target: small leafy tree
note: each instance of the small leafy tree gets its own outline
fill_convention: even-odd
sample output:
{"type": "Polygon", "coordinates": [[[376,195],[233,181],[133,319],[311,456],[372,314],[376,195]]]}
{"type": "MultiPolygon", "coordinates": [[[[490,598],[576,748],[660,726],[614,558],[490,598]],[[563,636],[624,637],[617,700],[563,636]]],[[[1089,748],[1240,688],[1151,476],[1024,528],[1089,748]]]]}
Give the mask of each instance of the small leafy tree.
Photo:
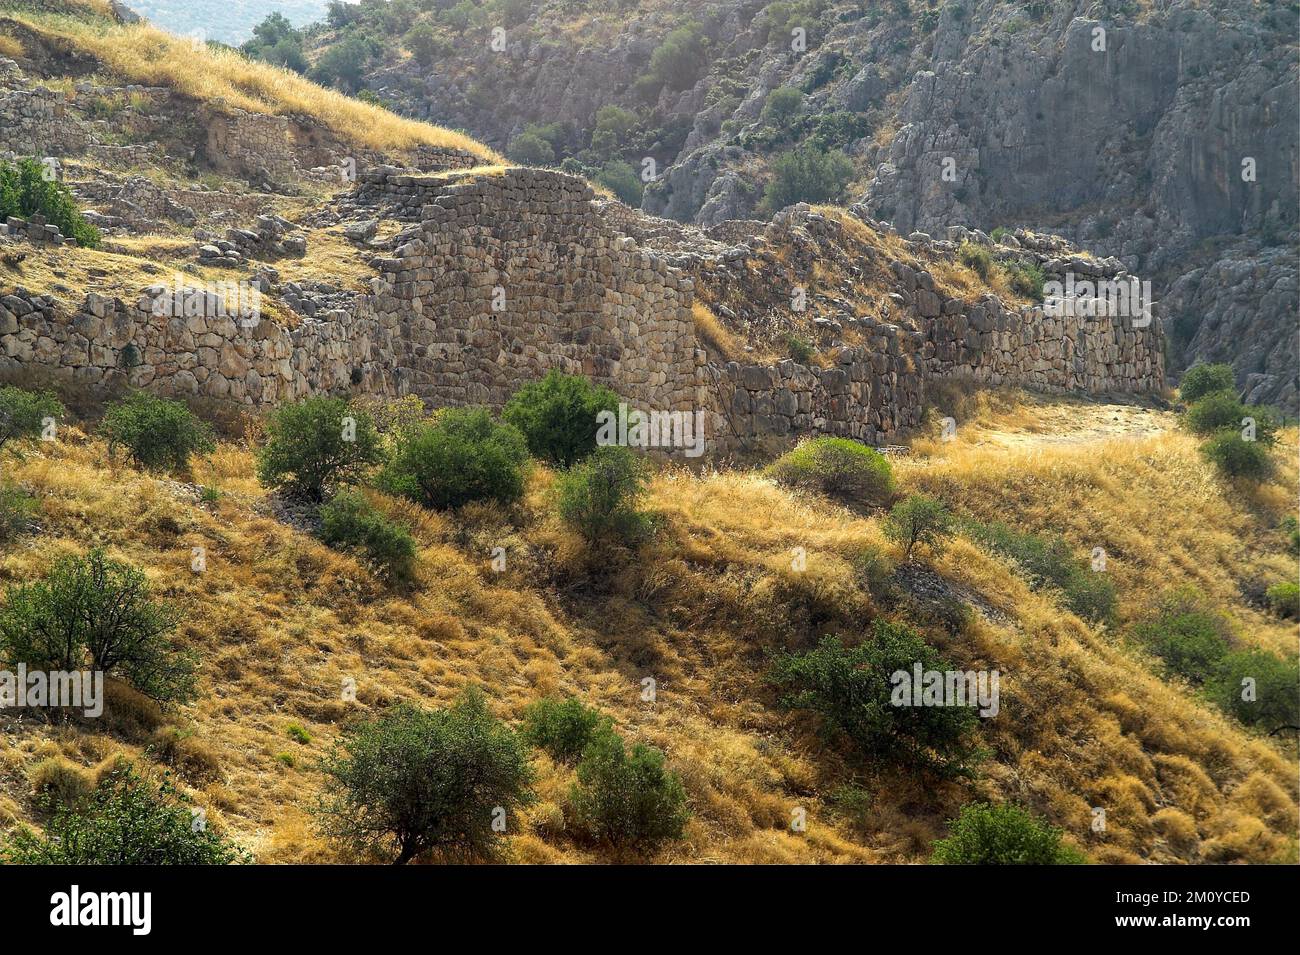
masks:
{"type": "Polygon", "coordinates": [[[273,487],[283,487],[310,500],[321,501],[327,486],[357,479],[367,466],[378,463],[382,457],[380,438],[370,416],[341,398],[313,397],[297,403],[282,406],[272,414],[268,423],[266,443],[258,450],[257,471],[262,484],[273,487]]]}
{"type": "Polygon", "coordinates": [[[651,528],[650,517],[637,509],[649,481],[649,469],[645,462],[628,448],[619,446],[600,447],[589,457],[557,477],[558,510],[562,519],[581,533],[590,544],[612,540],[633,544],[648,534],[651,528]]]}
{"type": "Polygon", "coordinates": [[[194,697],[197,657],[193,652],[178,645],[171,636],[180,617],[175,610],[154,601],[146,576],[137,568],[108,558],[97,548],[83,557],[70,556],[59,559],[44,580],[8,587],[4,606],[0,608],[0,657],[11,664],[24,663],[35,668],[70,671],[82,669],[88,658],[92,668],[125,680],[142,693],[160,702],[186,702],[194,697]]]}
{"type": "Polygon", "coordinates": [[[1186,428],[1196,435],[1209,435],[1224,429],[1237,429],[1241,427],[1241,421],[1247,414],[1247,407],[1231,391],[1219,391],[1202,396],[1189,406],[1182,420],[1186,428]]]}
{"type": "Polygon", "coordinates": [[[425,22],[415,24],[403,37],[403,45],[412,55],[413,60],[421,67],[427,69],[433,65],[438,56],[443,55],[447,52],[446,46],[433,29],[425,22]]]}
{"type": "Polygon", "coordinates": [[[685,790],[678,775],[666,769],[664,755],[660,750],[637,743],[628,751],[621,737],[609,730],[597,732],[587,747],[577,768],[577,781],[571,789],[569,799],[577,828],[591,840],[622,850],[652,851],[665,842],[681,838],[689,813],[685,790]]]}
{"type": "Polygon", "coordinates": [[[107,442],[110,458],[120,448],[125,448],[131,460],[141,467],[153,470],[169,469],[182,470],[188,467],[190,455],[210,453],[215,447],[209,426],[196,418],[182,402],[156,396],[144,391],[133,391],[123,399],[110,404],[100,427],[100,432],[107,442]]]}
{"type": "Polygon", "coordinates": [[[1062,842],[1060,830],[1040,822],[1023,810],[1012,805],[994,806],[983,802],[964,806],[957,819],[949,823],[949,836],[934,843],[931,862],[935,864],[966,865],[991,865],[1032,864],[1041,865],[1084,864],[1089,860],[1082,852],[1062,842]]]}
{"type": "Polygon", "coordinates": [[[391,521],[372,505],[359,490],[342,490],[321,509],[321,538],[331,546],[356,548],[377,564],[389,578],[400,581],[410,579],[416,552],[416,543],[410,532],[391,521]]]}
{"type": "Polygon", "coordinates": [[[891,465],[886,457],[875,450],[851,439],[831,437],[819,437],[804,442],[780,458],[770,466],[769,472],[773,479],[788,486],[817,490],[824,493],[868,504],[884,504],[894,492],[894,482],[891,465]]]}
{"type": "Polygon", "coordinates": [[[575,763],[597,733],[612,730],[612,720],[593,707],[589,707],[573,696],[563,697],[550,697],[537,701],[525,710],[523,736],[530,744],[545,750],[559,762],[575,763]]]}
{"type": "Polygon", "coordinates": [[[23,158],[15,164],[0,161],[0,223],[11,216],[27,218],[41,214],[49,224],[56,226],[63,235],[74,240],[83,247],[97,248],[101,243],[100,232],[83,218],[70,189],[56,178],[47,177],[45,166],[31,158],[23,158]]]}
{"type": "Polygon", "coordinates": [[[363,853],[388,853],[401,865],[430,852],[451,860],[492,856],[495,837],[493,823],[531,800],[531,773],[526,746],[513,731],[492,715],[481,692],[470,688],[449,709],[427,710],[403,702],[377,718],[351,726],[320,766],[328,778],[328,789],[316,809],[326,835],[363,853]]]}
{"type": "Polygon", "coordinates": [[[1186,370],[1179,384],[1179,393],[1184,402],[1194,402],[1206,395],[1218,392],[1236,392],[1235,374],[1230,364],[1198,364],[1186,370]]]}
{"type": "Polygon", "coordinates": [[[444,410],[435,421],[410,429],[399,436],[396,451],[377,479],[381,487],[434,509],[453,508],[475,501],[494,501],[509,505],[523,494],[528,452],[525,438],[513,425],[496,422],[485,408],[458,408],[444,410]]]}
{"type": "Polygon", "coordinates": [[[839,150],[825,150],[813,144],[804,144],[776,158],[772,163],[773,179],[765,189],[763,206],[770,213],[799,202],[819,203],[837,201],[854,174],[854,166],[849,157],[839,150]]]}
{"type": "Polygon", "coordinates": [[[51,392],[34,392],[11,386],[0,387],[0,450],[8,441],[41,436],[47,420],[57,421],[66,415],[66,410],[51,392]]]}
{"type": "Polygon", "coordinates": [[[941,501],[925,495],[910,495],[892,508],[884,526],[885,537],[904,547],[904,559],[909,562],[916,545],[924,545],[933,552],[938,552],[954,527],[952,515],[941,501]]]}
{"type": "Polygon", "coordinates": [[[525,131],[511,140],[507,152],[512,161],[531,166],[549,166],[555,164],[555,154],[552,145],[536,133],[525,131]]]}
{"type": "Polygon", "coordinates": [[[123,762],[114,768],[88,797],[58,809],[42,836],[21,828],[6,847],[0,847],[0,861],[10,864],[51,865],[219,865],[252,862],[250,854],[222,837],[191,811],[188,797],[177,790],[166,774],[161,780],[143,776],[130,763],[123,762]]]}
{"type": "Polygon", "coordinates": [[[620,160],[610,160],[603,164],[594,176],[596,182],[612,191],[623,202],[635,208],[639,208],[641,204],[645,185],[634,168],[628,163],[620,160]]]}
{"type": "Polygon", "coordinates": [[[846,739],[863,758],[883,757],[949,774],[963,772],[979,755],[971,739],[979,718],[973,707],[893,705],[893,675],[900,670],[910,675],[918,662],[924,670],[950,671],[955,668],[910,628],[877,620],[870,639],[855,647],[846,648],[836,636],[826,636],[816,648],[800,653],[785,653],[777,657],[767,679],[783,693],[778,702],[783,708],[809,711],[816,714],[822,734],[829,739],[846,739]]]}
{"type": "Polygon", "coordinates": [[[595,385],[583,376],[564,374],[553,368],[541,379],[524,385],[512,396],[503,409],[502,417],[522,433],[533,456],[566,468],[595,450],[598,425],[597,416],[603,411],[618,413],[619,396],[608,387],[595,385]]]}
{"type": "Polygon", "coordinates": [[[700,24],[693,21],[678,27],[670,32],[652,54],[650,64],[651,74],[661,83],[674,90],[683,90],[693,85],[705,72],[707,68],[705,41],[700,24]]]}
{"type": "Polygon", "coordinates": [[[795,87],[784,86],[773,90],[769,93],[763,108],[763,120],[777,129],[783,129],[802,111],[804,100],[804,93],[795,87]]]}

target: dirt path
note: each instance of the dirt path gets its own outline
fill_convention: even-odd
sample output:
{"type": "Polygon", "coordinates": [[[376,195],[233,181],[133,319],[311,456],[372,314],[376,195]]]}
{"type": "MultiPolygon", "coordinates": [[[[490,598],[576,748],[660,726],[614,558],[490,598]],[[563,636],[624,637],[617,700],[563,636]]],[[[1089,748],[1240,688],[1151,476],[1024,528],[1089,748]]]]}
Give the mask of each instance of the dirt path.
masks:
{"type": "Polygon", "coordinates": [[[973,436],[967,431],[966,438],[975,445],[994,444],[1010,448],[1021,448],[1083,444],[1122,437],[1144,438],[1158,435],[1176,427],[1177,416],[1172,412],[1144,404],[1117,403],[1070,398],[1029,396],[1023,406],[992,429],[975,422],[964,427],[975,430],[973,436]]]}

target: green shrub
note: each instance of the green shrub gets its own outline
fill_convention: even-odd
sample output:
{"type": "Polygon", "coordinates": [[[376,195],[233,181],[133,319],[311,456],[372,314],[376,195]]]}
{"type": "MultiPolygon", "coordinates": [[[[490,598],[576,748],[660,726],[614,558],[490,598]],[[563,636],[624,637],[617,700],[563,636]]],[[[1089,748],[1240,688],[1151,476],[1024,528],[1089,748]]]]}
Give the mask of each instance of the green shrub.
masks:
{"type": "Polygon", "coordinates": [[[537,701],[525,710],[523,736],[530,744],[545,750],[559,762],[575,763],[598,732],[612,731],[612,720],[574,697],[550,697],[537,701]]]}
{"type": "Polygon", "coordinates": [[[796,87],[784,86],[771,91],[768,95],[763,108],[762,117],[763,121],[778,129],[783,129],[803,110],[804,94],[796,87]]]}
{"type": "Polygon", "coordinates": [[[1113,582],[1102,572],[1093,572],[1088,562],[1076,558],[1068,543],[1058,535],[1046,537],[1017,531],[1000,522],[980,523],[964,522],[964,530],[974,541],[1012,560],[1033,589],[1038,590],[1048,586],[1061,591],[1065,603],[1077,616],[1097,622],[1109,620],[1113,615],[1116,599],[1113,582]]]}
{"type": "Polygon", "coordinates": [[[1268,477],[1273,472],[1273,462],[1265,445],[1258,441],[1246,441],[1235,431],[1224,431],[1211,438],[1200,449],[1201,454],[1216,467],[1220,474],[1227,478],[1259,481],[1268,477]]]}
{"type": "Polygon", "coordinates": [[[1266,598],[1273,613],[1285,619],[1293,619],[1300,616],[1300,585],[1294,582],[1288,581],[1277,583],[1269,587],[1266,592],[1266,598]]]}
{"type": "Polygon", "coordinates": [[[34,669],[76,671],[86,666],[122,680],[158,702],[186,702],[194,697],[197,655],[175,643],[171,636],[180,616],[171,608],[154,602],[146,575],[130,565],[108,559],[99,548],[82,557],[68,556],[58,560],[45,579],[9,587],[0,614],[0,658],[11,664],[24,663],[34,669]]]}
{"type": "Polygon", "coordinates": [[[533,456],[566,468],[595,450],[598,426],[597,415],[603,411],[618,413],[619,397],[607,387],[594,385],[583,376],[565,374],[553,369],[539,380],[524,385],[512,396],[503,409],[502,418],[522,433],[533,456]]]}
{"type": "Polygon", "coordinates": [[[787,347],[791,358],[802,364],[808,364],[815,355],[815,347],[806,340],[794,334],[786,336],[787,347]]]}
{"type": "Polygon", "coordinates": [[[14,540],[31,529],[34,516],[37,508],[35,499],[20,487],[0,477],[0,545],[4,545],[14,540]]]}
{"type": "Polygon", "coordinates": [[[1179,394],[1183,401],[1189,403],[1196,401],[1204,396],[1218,392],[1236,393],[1235,374],[1230,364],[1197,364],[1187,370],[1179,383],[1179,394]]]}
{"type": "Polygon", "coordinates": [[[313,397],[296,403],[283,405],[271,414],[266,430],[266,441],[257,454],[257,472],[260,481],[269,487],[283,488],[314,501],[322,500],[326,487],[359,478],[364,468],[381,461],[381,442],[371,417],[342,398],[313,397]]]}
{"type": "Polygon", "coordinates": [[[1168,593],[1161,599],[1155,615],[1133,627],[1133,638],[1161,658],[1170,671],[1198,684],[1212,677],[1229,648],[1232,633],[1228,620],[1211,605],[1209,601],[1193,587],[1183,587],[1168,593]]]}
{"type": "Polygon", "coordinates": [[[7,847],[0,847],[0,861],[9,864],[52,865],[221,865],[252,862],[250,854],[223,838],[190,809],[188,797],[177,790],[166,775],[160,780],[144,777],[128,763],[121,763],[108,774],[88,797],[58,809],[41,836],[23,827],[14,835],[7,847]]]}
{"type": "Polygon", "coordinates": [[[328,837],[364,854],[389,854],[400,865],[431,852],[445,860],[492,857],[495,838],[494,822],[506,824],[508,814],[531,801],[532,774],[524,741],[491,713],[481,692],[471,687],[447,709],[427,710],[410,704],[400,703],[377,718],[351,725],[320,765],[327,778],[327,790],[316,807],[319,823],[328,837]]]}
{"type": "Polygon", "coordinates": [[[639,208],[641,204],[645,185],[636,171],[629,163],[618,160],[612,160],[604,163],[593,177],[597,183],[611,190],[620,200],[634,208],[639,208]]]}
{"type": "Polygon", "coordinates": [[[979,720],[976,709],[964,706],[893,705],[893,674],[900,670],[910,675],[918,662],[924,670],[947,671],[957,669],[910,628],[876,620],[871,639],[847,649],[836,636],[826,636],[816,648],[800,653],[784,653],[777,657],[767,679],[783,693],[778,702],[783,708],[812,711],[817,717],[821,733],[830,740],[846,739],[864,759],[884,758],[945,773],[963,772],[979,755],[971,739],[979,720]]]}
{"type": "Polygon", "coordinates": [[[614,731],[597,732],[587,747],[577,768],[577,783],[571,788],[569,800],[576,828],[590,839],[622,850],[635,849],[652,851],[664,842],[681,838],[689,814],[684,787],[676,774],[666,769],[663,752],[641,744],[634,745],[629,753],[622,739],[614,731]]]}
{"type": "Polygon", "coordinates": [[[1267,651],[1256,648],[1227,653],[1220,661],[1216,674],[1206,687],[1208,694],[1219,706],[1246,725],[1255,726],[1271,731],[1283,726],[1300,727],[1300,672],[1294,660],[1288,662],[1267,651]]]}
{"type": "Polygon", "coordinates": [[[773,213],[798,202],[820,203],[837,201],[854,174],[853,162],[842,151],[822,149],[813,144],[805,144],[777,157],[771,165],[774,178],[765,188],[763,205],[766,212],[773,213]]]}
{"type": "Polygon", "coordinates": [[[66,410],[51,392],[33,392],[11,386],[0,387],[0,449],[10,440],[40,437],[48,420],[57,421],[66,415],[66,410]]]}
{"type": "Polygon", "coordinates": [[[507,150],[510,159],[518,163],[531,166],[549,166],[555,164],[555,153],[550,143],[534,133],[525,131],[512,140],[507,150]]]}
{"type": "Polygon", "coordinates": [[[411,54],[416,64],[425,69],[431,67],[439,56],[448,56],[452,51],[449,44],[445,43],[427,23],[417,23],[403,37],[402,44],[411,54]]]}
{"type": "Polygon", "coordinates": [[[286,734],[296,742],[302,745],[310,744],[311,740],[310,734],[304,727],[297,723],[291,723],[286,728],[286,734]]]}
{"type": "Polygon", "coordinates": [[[968,240],[962,242],[957,251],[959,261],[976,272],[980,279],[987,282],[993,270],[994,260],[991,252],[987,247],[968,240]]]}
{"type": "Polygon", "coordinates": [[[186,469],[191,454],[211,452],[215,447],[210,428],[194,416],[182,402],[155,396],[143,391],[134,391],[124,398],[109,405],[99,430],[107,442],[110,458],[120,446],[126,449],[130,457],[137,465],[149,469],[186,469]]]}
{"type": "Polygon", "coordinates": [[[1044,298],[1044,289],[1046,277],[1040,266],[1035,263],[1012,260],[1003,264],[1008,276],[1009,285],[1013,291],[1035,302],[1042,302],[1044,298]]]}
{"type": "Polygon", "coordinates": [[[775,481],[788,486],[816,490],[830,495],[879,506],[889,500],[894,490],[894,481],[889,460],[877,451],[851,439],[828,437],[819,437],[804,442],[774,462],[768,472],[775,481]]]}
{"type": "Polygon", "coordinates": [[[1226,431],[1241,435],[1245,427],[1243,420],[1249,418],[1254,421],[1255,441],[1261,444],[1270,445],[1274,443],[1279,424],[1275,415],[1270,409],[1260,406],[1248,406],[1239,401],[1233,393],[1221,391],[1203,396],[1190,405],[1183,417],[1183,425],[1194,434],[1204,436],[1226,431]]]}
{"type": "Polygon", "coordinates": [[[704,75],[707,65],[704,37],[699,23],[691,21],[671,31],[652,53],[650,64],[651,74],[661,83],[673,90],[682,90],[688,88],[704,75]]]}
{"type": "Polygon", "coordinates": [[[347,92],[354,92],[362,86],[367,68],[379,50],[377,42],[355,29],[344,30],[339,41],[326,49],[310,72],[311,78],[324,85],[335,85],[347,92]]]}
{"type": "Polygon", "coordinates": [[[883,530],[886,538],[904,547],[904,561],[910,561],[913,549],[918,545],[924,545],[933,553],[938,553],[942,548],[947,537],[951,536],[954,525],[952,515],[941,501],[925,495],[910,495],[902,501],[894,505],[886,519],[883,530]]]}
{"type": "Polygon", "coordinates": [[[64,236],[75,240],[82,247],[97,248],[102,240],[99,231],[83,218],[69,189],[56,179],[45,179],[45,166],[31,158],[24,158],[14,164],[0,160],[0,223],[12,216],[28,219],[35,215],[42,215],[49,224],[55,225],[64,236]]]}
{"type": "Polygon", "coordinates": [[[359,490],[343,490],[321,509],[321,538],[332,547],[346,547],[358,549],[381,568],[386,575],[395,580],[409,580],[416,552],[416,542],[407,530],[392,522],[373,506],[359,490]]]}
{"type": "Polygon", "coordinates": [[[1050,865],[1087,863],[1084,853],[1061,842],[1061,831],[1037,820],[1024,810],[1011,805],[993,806],[985,802],[964,806],[958,818],[949,823],[949,836],[934,843],[931,862],[935,864],[964,865],[1050,865]]]}
{"type": "Polygon", "coordinates": [[[577,530],[591,544],[611,540],[631,544],[645,537],[651,529],[651,519],[637,508],[649,482],[649,468],[646,462],[625,446],[599,447],[590,457],[558,476],[556,484],[558,512],[565,523],[577,530]]]}
{"type": "Polygon", "coordinates": [[[1294,556],[1300,556],[1300,521],[1294,516],[1288,516],[1279,525],[1279,529],[1283,534],[1285,538],[1287,551],[1294,556]]]}
{"type": "Polygon", "coordinates": [[[445,409],[436,420],[411,429],[400,436],[394,454],[379,476],[378,484],[392,493],[400,494],[431,508],[453,508],[475,501],[494,501],[508,505],[523,494],[528,455],[527,442],[516,427],[495,421],[485,409],[477,408],[445,409]]]}

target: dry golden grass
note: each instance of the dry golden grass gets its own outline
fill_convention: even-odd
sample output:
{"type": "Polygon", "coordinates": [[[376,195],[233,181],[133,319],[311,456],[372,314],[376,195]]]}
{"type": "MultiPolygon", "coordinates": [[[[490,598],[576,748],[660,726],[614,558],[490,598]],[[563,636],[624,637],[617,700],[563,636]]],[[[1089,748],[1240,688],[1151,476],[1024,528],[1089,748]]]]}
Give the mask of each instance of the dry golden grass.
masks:
{"type": "MultiPolygon", "coordinates": [[[[903,612],[877,605],[858,579],[853,560],[867,550],[900,556],[881,536],[878,519],[780,488],[755,474],[661,471],[652,484],[649,506],[660,515],[661,532],[637,553],[590,561],[581,543],[552,517],[550,472],[538,470],[519,508],[472,507],[448,516],[376,495],[381,508],[410,525],[420,544],[419,585],[408,593],[386,589],[362,564],[263,514],[249,451],[229,443],[195,466],[192,480],[223,492],[213,505],[167,480],[104,464],[104,446],[69,427],[60,443],[33,445],[5,458],[5,472],[40,496],[44,535],[0,554],[0,585],[33,579],[57,556],[98,544],[147,570],[162,595],[188,609],[182,636],[204,659],[200,699],[178,713],[158,714],[127,694],[111,701],[106,725],[86,730],[7,726],[0,743],[0,820],[31,817],[32,779],[74,778],[59,759],[90,773],[119,753],[167,760],[211,814],[265,861],[329,862],[342,858],[319,838],[306,811],[322,782],[311,766],[347,720],[401,699],[441,705],[469,683],[483,684],[500,716],[515,721],[529,702],[555,692],[575,693],[613,716],[624,736],[661,747],[685,784],[694,814],[683,841],[664,850],[661,861],[790,862],[920,861],[957,808],[973,798],[1012,799],[1046,816],[1099,861],[1269,861],[1295,857],[1296,798],[1294,745],[1255,737],[1152,669],[1113,635],[1096,632],[1024,583],[1005,563],[959,538],[933,565],[951,584],[988,608],[955,637],[929,628],[926,635],[963,668],[997,667],[1003,674],[1002,717],[985,724],[982,743],[993,752],[975,783],[938,782],[878,765],[865,767],[875,802],[864,825],[852,827],[831,810],[829,795],[854,776],[849,764],[817,740],[806,720],[778,710],[763,678],[770,649],[805,646],[825,632],[858,637],[873,617],[903,612]],[[207,573],[189,571],[190,547],[208,548],[207,573]],[[492,574],[488,560],[495,545],[507,548],[507,571],[492,574]],[[1091,833],[1091,806],[1108,807],[1107,832],[1091,833]],[[357,680],[358,703],[346,703],[339,692],[345,677],[357,680]],[[791,813],[806,809],[810,831],[791,832],[791,813]],[[656,679],[657,701],[641,701],[643,678],[656,679]],[[289,737],[290,723],[307,729],[306,744],[289,737]],[[804,571],[792,565],[795,547],[807,553],[804,571]]],[[[1198,584],[1233,608],[1231,561],[1249,549],[1269,568],[1276,550],[1260,519],[1250,522],[1249,506],[1211,485],[1178,434],[1135,445],[1012,456],[975,443],[950,444],[900,468],[904,487],[931,489],[973,512],[1108,545],[1126,614],[1196,552],[1198,584]],[[1121,491],[1144,483],[1165,497],[1163,504],[1121,491]]],[[[572,771],[537,756],[539,800],[507,842],[512,859],[536,862],[599,860],[563,826],[572,771]]],[[[1000,420],[1032,424],[1034,405],[1001,399],[984,406],[989,434],[1000,420]]],[[[1259,494],[1279,502],[1295,488],[1294,467],[1259,494]]]]}
{"type": "Polygon", "coordinates": [[[253,112],[287,115],[303,114],[315,117],[348,141],[379,149],[399,151],[421,145],[460,149],[493,164],[503,161],[496,152],[465,134],[406,118],[317,85],[290,70],[248,60],[234,51],[210,46],[195,46],[188,40],[145,24],[121,25],[49,14],[12,12],[7,15],[43,36],[61,40],[96,58],[107,69],[135,84],[168,87],[183,95],[214,105],[219,103],[253,112]]]}
{"type": "Polygon", "coordinates": [[[22,56],[24,52],[23,44],[16,37],[0,34],[0,56],[11,58],[18,58],[22,56]]]}
{"type": "Polygon", "coordinates": [[[696,333],[705,344],[726,360],[736,361],[745,360],[745,354],[738,340],[720,321],[704,302],[698,300],[693,303],[692,316],[696,333]]]}

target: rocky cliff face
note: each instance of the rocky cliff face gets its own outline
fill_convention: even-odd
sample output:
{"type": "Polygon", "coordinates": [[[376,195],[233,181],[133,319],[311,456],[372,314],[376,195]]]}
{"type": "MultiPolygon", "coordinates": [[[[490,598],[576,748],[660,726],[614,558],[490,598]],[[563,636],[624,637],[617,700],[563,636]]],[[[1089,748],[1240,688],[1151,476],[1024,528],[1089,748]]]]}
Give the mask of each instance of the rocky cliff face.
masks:
{"type": "Polygon", "coordinates": [[[637,112],[650,132],[629,139],[619,159],[654,158],[657,174],[644,190],[644,210],[705,226],[754,215],[774,157],[800,143],[815,142],[846,151],[859,174],[844,195],[901,229],[941,234],[951,224],[983,229],[1022,226],[1053,233],[1152,277],[1168,324],[1173,367],[1199,360],[1233,362],[1243,391],[1298,411],[1296,335],[1297,153],[1297,75],[1294,16],[1281,5],[1224,0],[1210,9],[1188,0],[1142,5],[1121,2],[1011,3],[1000,0],[897,0],[892,4],[723,0],[682,11],[653,4],[583,5],[582,30],[573,27],[573,4],[537,3],[528,22],[506,25],[503,48],[487,43],[492,18],[470,25],[429,69],[390,60],[369,82],[404,111],[460,125],[504,149],[530,124],[567,123],[558,151],[589,162],[597,109],[610,103],[637,112]],[[653,52],[688,18],[698,26],[699,74],[651,81],[653,52]],[[805,93],[800,113],[778,130],[764,110],[773,89],[793,86],[805,93]]]}

